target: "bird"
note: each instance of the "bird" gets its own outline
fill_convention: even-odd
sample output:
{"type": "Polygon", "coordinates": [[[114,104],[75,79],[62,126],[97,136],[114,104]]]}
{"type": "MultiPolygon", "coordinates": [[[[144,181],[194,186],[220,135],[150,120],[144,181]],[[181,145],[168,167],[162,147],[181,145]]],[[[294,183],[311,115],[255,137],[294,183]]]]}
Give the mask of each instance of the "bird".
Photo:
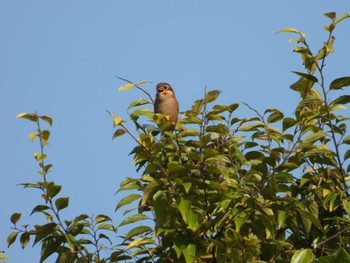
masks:
{"type": "Polygon", "coordinates": [[[173,131],[175,128],[177,122],[179,110],[179,105],[177,100],[173,89],[170,84],[163,82],[157,84],[156,88],[157,94],[156,92],[156,97],[154,105],[154,113],[158,113],[163,114],[168,116],[170,124],[166,129],[167,130],[173,131]]]}

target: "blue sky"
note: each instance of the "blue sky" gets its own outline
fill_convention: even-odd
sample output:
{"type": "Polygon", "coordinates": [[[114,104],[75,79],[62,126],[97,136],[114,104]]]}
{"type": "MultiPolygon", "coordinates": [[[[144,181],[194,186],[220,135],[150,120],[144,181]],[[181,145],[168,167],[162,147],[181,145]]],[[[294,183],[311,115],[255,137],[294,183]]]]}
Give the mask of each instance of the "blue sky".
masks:
{"type": "MultiPolygon", "coordinates": [[[[39,247],[22,249],[17,243],[7,250],[6,239],[11,227],[9,217],[14,212],[23,212],[21,223],[43,222],[40,216],[29,217],[32,208],[41,201],[39,193],[33,190],[24,190],[16,184],[40,180],[32,153],[39,150],[38,143],[31,143],[26,136],[36,128],[29,122],[14,118],[20,112],[35,112],[53,117],[54,123],[51,129],[51,146],[47,148],[48,161],[54,165],[50,178],[63,187],[61,196],[70,196],[70,206],[62,215],[68,220],[81,213],[96,214],[104,213],[111,216],[117,225],[121,220],[121,215],[113,212],[120,196],[115,194],[121,181],[128,176],[138,177],[129,154],[135,144],[126,136],[112,142],[112,121],[105,110],[127,118],[126,109],[129,103],[143,96],[137,89],[118,93],[117,88],[125,83],[115,78],[116,75],[134,81],[147,80],[153,83],[143,86],[154,95],[156,82],[169,82],[175,90],[182,111],[189,109],[194,100],[201,97],[204,89],[220,89],[222,93],[218,103],[225,104],[242,101],[261,111],[267,108],[276,107],[291,116],[299,96],[288,88],[297,78],[290,71],[302,71],[300,58],[291,52],[295,44],[288,44],[289,34],[275,34],[282,27],[295,27],[307,33],[312,47],[319,48],[327,34],[322,28],[330,21],[321,15],[327,12],[350,13],[349,1],[302,0],[290,1],[202,1],[122,1],[118,0],[92,1],[4,1],[0,2],[0,122],[0,165],[2,181],[0,195],[0,250],[4,250],[13,262],[37,262],[40,256],[39,247]]],[[[335,52],[328,61],[326,70],[327,82],[338,77],[349,75],[350,67],[350,21],[345,20],[336,30],[335,52]]],[[[240,114],[252,116],[252,112],[242,106],[240,114]]]]}

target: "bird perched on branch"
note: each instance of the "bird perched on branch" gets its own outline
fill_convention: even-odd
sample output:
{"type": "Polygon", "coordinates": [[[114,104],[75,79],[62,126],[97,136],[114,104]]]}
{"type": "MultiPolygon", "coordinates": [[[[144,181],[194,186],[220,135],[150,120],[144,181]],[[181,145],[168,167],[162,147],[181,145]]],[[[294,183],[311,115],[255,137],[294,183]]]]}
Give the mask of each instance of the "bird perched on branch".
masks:
{"type": "Polygon", "coordinates": [[[156,87],[157,92],[154,107],[154,112],[157,113],[163,114],[169,116],[169,120],[170,124],[167,130],[174,130],[178,118],[179,108],[178,102],[175,95],[174,91],[169,83],[159,83],[156,87]]]}

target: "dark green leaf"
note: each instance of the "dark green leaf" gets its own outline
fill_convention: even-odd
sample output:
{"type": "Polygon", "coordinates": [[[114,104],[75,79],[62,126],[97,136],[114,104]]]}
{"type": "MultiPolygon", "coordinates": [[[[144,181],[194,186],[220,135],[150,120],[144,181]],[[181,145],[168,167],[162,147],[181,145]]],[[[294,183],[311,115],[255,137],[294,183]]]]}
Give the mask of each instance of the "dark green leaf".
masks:
{"type": "Polygon", "coordinates": [[[338,90],[344,88],[342,87],[350,86],[350,77],[341,77],[343,78],[339,78],[332,81],[329,88],[331,90],[338,90]]]}
{"type": "Polygon", "coordinates": [[[61,190],[62,186],[53,184],[49,186],[48,191],[48,195],[52,198],[56,196],[61,190]]]}
{"type": "Polygon", "coordinates": [[[350,95],[344,95],[340,96],[336,99],[329,104],[345,104],[350,103],[350,95]]]}
{"type": "Polygon", "coordinates": [[[40,118],[46,122],[51,126],[52,126],[53,121],[51,117],[47,116],[40,116],[40,118]]]}
{"type": "Polygon", "coordinates": [[[61,247],[59,252],[59,256],[56,262],[57,263],[74,263],[76,261],[77,257],[77,252],[73,252],[72,250],[65,247],[61,247]]]}
{"type": "Polygon", "coordinates": [[[68,207],[69,201],[69,197],[61,197],[63,198],[58,198],[55,202],[56,207],[58,211],[63,209],[67,207],[68,207]]]}
{"type": "Polygon", "coordinates": [[[39,205],[37,206],[32,210],[31,215],[37,212],[41,212],[50,208],[49,206],[43,205],[39,205]]]}
{"type": "MultiPolygon", "coordinates": [[[[345,154],[344,155],[344,160],[346,160],[350,158],[350,150],[347,150],[345,154]]],[[[350,214],[350,213],[349,212],[349,214],[350,214]]]]}
{"type": "Polygon", "coordinates": [[[36,114],[29,114],[25,113],[21,113],[19,114],[15,117],[20,118],[27,119],[31,121],[36,122],[38,121],[38,115],[36,114]]]}
{"type": "Polygon", "coordinates": [[[24,249],[27,245],[30,240],[30,234],[29,232],[25,232],[21,235],[20,240],[20,241],[22,249],[24,249]]]}
{"type": "Polygon", "coordinates": [[[311,81],[315,83],[318,83],[318,79],[314,76],[313,75],[300,72],[292,71],[294,73],[311,81]]]}
{"type": "Polygon", "coordinates": [[[117,137],[124,135],[126,132],[124,129],[120,128],[121,129],[117,129],[114,133],[112,137],[112,141],[113,140],[117,137]]]}
{"type": "Polygon", "coordinates": [[[37,226],[36,232],[36,236],[34,241],[34,245],[43,239],[52,234],[56,231],[57,224],[55,223],[48,223],[48,224],[40,226],[37,226]]]}
{"type": "Polygon", "coordinates": [[[21,216],[21,213],[14,213],[13,215],[12,213],[11,219],[10,217],[11,222],[15,225],[19,220],[21,216]]]}
{"type": "Polygon", "coordinates": [[[41,252],[40,263],[43,263],[48,257],[54,253],[58,252],[58,250],[60,243],[59,241],[49,240],[43,242],[41,252]]]}
{"type": "Polygon", "coordinates": [[[330,13],[326,13],[323,15],[333,20],[336,16],[336,12],[328,12],[330,13]]]}
{"type": "Polygon", "coordinates": [[[296,122],[293,118],[287,117],[285,118],[284,118],[282,123],[283,131],[284,131],[294,126],[296,122]]]}

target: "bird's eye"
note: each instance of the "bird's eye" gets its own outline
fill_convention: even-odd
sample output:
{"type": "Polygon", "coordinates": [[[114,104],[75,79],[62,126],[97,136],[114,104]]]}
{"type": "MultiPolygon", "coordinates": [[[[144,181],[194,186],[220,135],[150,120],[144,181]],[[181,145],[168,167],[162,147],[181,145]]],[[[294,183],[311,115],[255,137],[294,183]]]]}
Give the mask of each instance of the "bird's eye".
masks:
{"type": "Polygon", "coordinates": [[[168,88],[168,86],[164,86],[164,89],[167,90],[168,88]]]}

